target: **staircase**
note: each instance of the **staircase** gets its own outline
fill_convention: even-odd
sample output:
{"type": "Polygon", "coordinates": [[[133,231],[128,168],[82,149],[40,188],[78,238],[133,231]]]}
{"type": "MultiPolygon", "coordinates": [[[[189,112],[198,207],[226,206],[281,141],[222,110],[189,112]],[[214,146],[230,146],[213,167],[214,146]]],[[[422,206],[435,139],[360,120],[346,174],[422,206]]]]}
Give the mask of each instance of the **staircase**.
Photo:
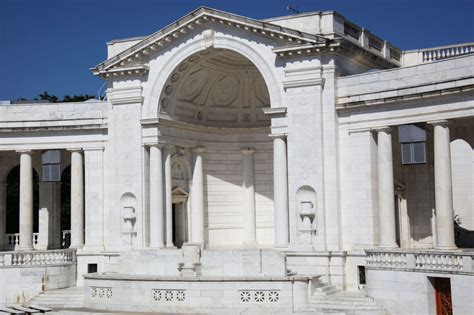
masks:
{"type": "Polygon", "coordinates": [[[83,307],[84,299],[84,291],[83,287],[71,287],[69,288],[53,290],[46,291],[40,294],[27,303],[30,305],[37,305],[47,307],[54,309],[68,309],[79,308],[83,307]]]}
{"type": "Polygon", "coordinates": [[[387,313],[373,298],[367,297],[363,292],[343,292],[337,289],[333,286],[326,285],[326,286],[317,287],[310,302],[311,309],[316,311],[317,314],[346,315],[386,315],[387,313]]]}

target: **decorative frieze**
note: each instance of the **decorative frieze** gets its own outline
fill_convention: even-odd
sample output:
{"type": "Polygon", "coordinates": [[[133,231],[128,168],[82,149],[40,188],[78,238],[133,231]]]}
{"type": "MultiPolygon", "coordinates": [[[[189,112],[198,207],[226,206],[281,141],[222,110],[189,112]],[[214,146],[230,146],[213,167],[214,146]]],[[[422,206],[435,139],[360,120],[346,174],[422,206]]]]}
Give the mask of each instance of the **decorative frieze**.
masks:
{"type": "Polygon", "coordinates": [[[186,290],[176,289],[152,289],[152,302],[157,303],[182,303],[186,302],[186,290]]]}
{"type": "Polygon", "coordinates": [[[274,303],[279,303],[280,299],[280,290],[239,290],[239,296],[240,302],[244,304],[253,304],[274,303]]]}
{"type": "Polygon", "coordinates": [[[113,291],[111,287],[91,287],[91,293],[90,295],[92,299],[102,299],[100,300],[108,299],[112,299],[113,295],[113,291]]]}

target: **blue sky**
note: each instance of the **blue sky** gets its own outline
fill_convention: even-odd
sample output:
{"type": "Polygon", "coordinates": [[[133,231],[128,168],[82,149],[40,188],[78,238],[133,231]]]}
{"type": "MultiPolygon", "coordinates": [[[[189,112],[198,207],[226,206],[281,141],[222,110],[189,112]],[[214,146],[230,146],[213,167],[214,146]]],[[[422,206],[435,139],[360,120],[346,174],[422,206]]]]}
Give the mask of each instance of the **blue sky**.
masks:
{"type": "Polygon", "coordinates": [[[474,42],[474,0],[266,0],[212,0],[206,1],[180,0],[0,0],[0,100],[24,98],[33,98],[43,91],[62,97],[66,94],[95,94],[104,82],[90,73],[89,69],[106,58],[105,43],[112,39],[148,35],[202,5],[211,7],[258,19],[290,14],[285,8],[290,4],[302,12],[322,10],[336,10],[350,20],[368,29],[404,50],[466,42],[474,42]]]}

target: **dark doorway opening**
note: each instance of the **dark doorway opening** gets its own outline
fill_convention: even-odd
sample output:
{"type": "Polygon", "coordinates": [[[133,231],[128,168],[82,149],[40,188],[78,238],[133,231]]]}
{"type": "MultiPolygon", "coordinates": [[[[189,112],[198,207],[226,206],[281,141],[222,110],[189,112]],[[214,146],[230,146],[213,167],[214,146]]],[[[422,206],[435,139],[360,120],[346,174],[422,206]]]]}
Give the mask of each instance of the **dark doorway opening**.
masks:
{"type": "Polygon", "coordinates": [[[173,203],[172,213],[173,231],[173,242],[175,247],[180,248],[188,241],[187,234],[187,215],[186,210],[185,203],[173,203]]]}
{"type": "Polygon", "coordinates": [[[453,313],[452,304],[451,291],[450,278],[441,278],[435,277],[437,278],[429,278],[432,284],[435,291],[436,311],[436,315],[452,315],[453,313]]]}
{"type": "MultiPolygon", "coordinates": [[[[19,209],[20,197],[20,166],[15,166],[9,173],[7,177],[6,206],[6,233],[8,234],[19,233],[19,217],[20,213],[19,209]]],[[[38,187],[39,178],[37,172],[33,169],[33,232],[38,233],[39,207],[39,185],[38,187]]]]}

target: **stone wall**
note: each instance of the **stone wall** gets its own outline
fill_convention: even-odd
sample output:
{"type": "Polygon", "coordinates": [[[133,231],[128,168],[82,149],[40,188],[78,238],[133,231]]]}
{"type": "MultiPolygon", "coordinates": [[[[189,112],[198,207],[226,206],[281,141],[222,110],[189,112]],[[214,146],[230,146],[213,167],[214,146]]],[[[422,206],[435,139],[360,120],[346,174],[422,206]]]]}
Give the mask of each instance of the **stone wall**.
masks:
{"type": "Polygon", "coordinates": [[[418,315],[436,314],[435,294],[432,282],[428,277],[434,277],[449,278],[451,283],[451,292],[454,314],[472,314],[474,295],[474,277],[471,275],[467,275],[443,273],[433,273],[411,272],[391,270],[367,270],[367,289],[368,295],[378,300],[387,310],[391,314],[418,315]]]}
{"type": "Polygon", "coordinates": [[[107,115],[107,103],[100,101],[89,101],[78,103],[60,103],[38,104],[25,104],[0,106],[0,128],[17,127],[44,127],[61,125],[65,126],[69,126],[93,124],[102,124],[107,115]]]}
{"type": "MultiPolygon", "coordinates": [[[[242,245],[243,208],[242,179],[242,155],[241,151],[210,150],[204,154],[204,171],[205,175],[204,190],[205,213],[207,214],[206,223],[209,246],[242,245]]],[[[274,221],[273,214],[273,159],[271,150],[257,150],[254,157],[256,205],[257,235],[257,243],[264,245],[272,244],[274,235],[273,228],[274,221]]]]}
{"type": "Polygon", "coordinates": [[[23,303],[28,301],[35,296],[44,291],[75,286],[76,282],[76,263],[53,266],[23,267],[10,267],[0,268],[0,277],[1,281],[0,290],[0,304],[23,303]]]}
{"type": "Polygon", "coordinates": [[[85,293],[84,301],[86,307],[103,310],[177,313],[200,313],[204,312],[213,314],[234,313],[260,314],[264,311],[278,312],[286,314],[303,309],[308,306],[308,295],[311,291],[311,278],[306,277],[272,278],[268,277],[224,278],[184,278],[162,277],[144,277],[107,274],[105,275],[90,275],[86,277],[84,289],[85,293]]]}

